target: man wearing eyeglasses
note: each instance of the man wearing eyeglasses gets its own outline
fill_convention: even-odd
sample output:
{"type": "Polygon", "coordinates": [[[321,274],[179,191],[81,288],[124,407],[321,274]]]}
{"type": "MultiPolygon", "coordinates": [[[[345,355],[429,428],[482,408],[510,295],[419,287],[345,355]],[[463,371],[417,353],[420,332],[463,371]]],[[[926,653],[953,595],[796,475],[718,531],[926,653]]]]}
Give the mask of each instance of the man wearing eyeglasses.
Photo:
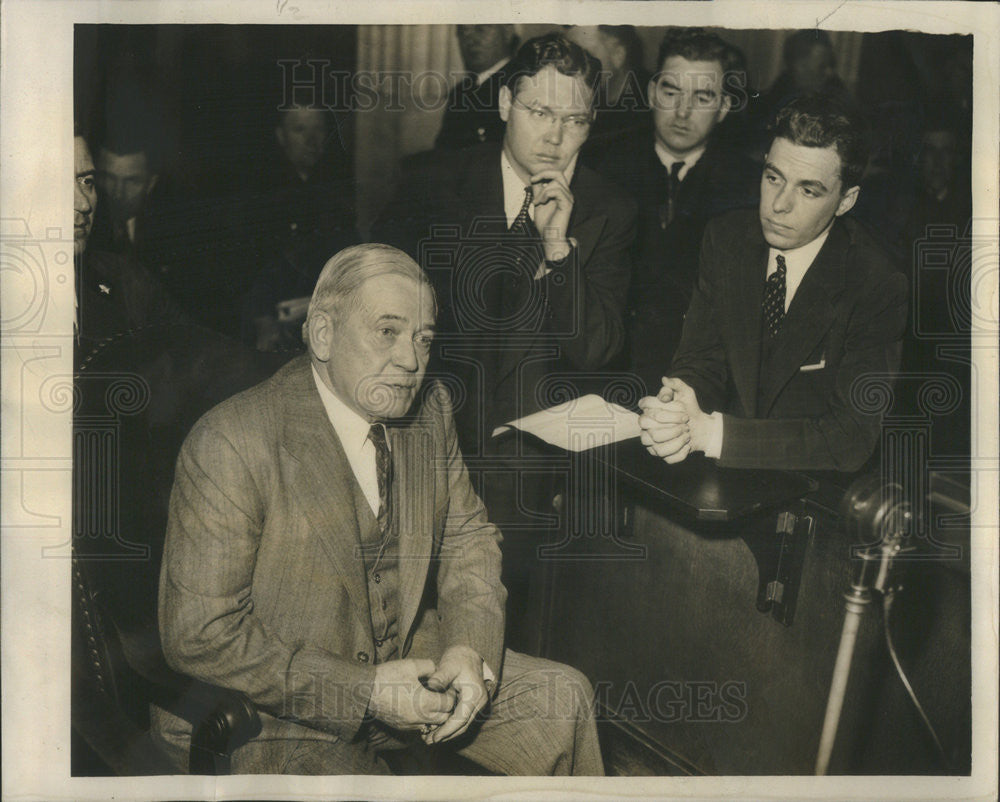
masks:
{"type": "MultiPolygon", "coordinates": [[[[593,103],[600,70],[599,62],[565,37],[552,33],[525,42],[507,66],[507,79],[499,94],[499,115],[505,126],[502,142],[439,155],[410,174],[376,228],[375,239],[402,247],[421,263],[434,283],[440,307],[436,353],[430,369],[451,375],[460,440],[466,458],[510,456],[517,446],[490,437],[497,426],[566,399],[559,394],[582,375],[598,373],[620,350],[624,340],[623,314],[630,272],[629,250],[634,234],[634,205],[623,192],[576,161],[594,120],[593,103]]],[[[552,519],[552,487],[542,475],[520,471],[521,462],[481,474],[479,487],[492,517],[505,533],[505,567],[517,565],[517,533],[526,533],[525,552],[533,559],[538,520],[552,519]]],[[[518,596],[518,576],[505,575],[512,598],[518,596]]],[[[524,607],[511,603],[511,612],[524,607]]]]}
{"type": "Polygon", "coordinates": [[[620,139],[608,149],[597,170],[629,191],[638,202],[639,212],[631,294],[628,310],[629,368],[645,381],[652,393],[658,389],[664,365],[669,364],[680,338],[684,314],[690,300],[705,223],[713,216],[733,208],[756,206],[760,170],[733,145],[725,129],[733,124],[746,102],[746,65],[743,53],[720,37],[701,28],[668,28],[660,45],[657,72],[649,82],[650,124],[645,131],[620,139]]]}

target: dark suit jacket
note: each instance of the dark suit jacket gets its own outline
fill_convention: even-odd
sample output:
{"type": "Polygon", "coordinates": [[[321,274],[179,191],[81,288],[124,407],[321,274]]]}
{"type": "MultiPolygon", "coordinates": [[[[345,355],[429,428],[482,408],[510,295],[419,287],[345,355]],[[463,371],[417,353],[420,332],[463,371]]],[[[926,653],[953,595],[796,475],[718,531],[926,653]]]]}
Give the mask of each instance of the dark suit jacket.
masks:
{"type": "Polygon", "coordinates": [[[146,268],[133,258],[89,247],[77,261],[77,335],[75,341],[75,353],[78,359],[85,359],[93,349],[116,337],[155,325],[184,322],[184,316],[172,302],[168,294],[146,268]]]}
{"type": "Polygon", "coordinates": [[[853,220],[837,218],[826,241],[797,290],[768,359],[762,359],[761,306],[765,284],[768,252],[756,211],[737,210],[711,222],[706,229],[697,284],[684,325],[682,340],[669,374],[693,386],[702,409],[724,411],[724,434],[720,466],[855,471],[865,463],[877,445],[883,408],[879,388],[890,384],[898,366],[907,310],[907,282],[862,226],[853,220]]]}
{"type": "Polygon", "coordinates": [[[448,149],[458,149],[486,142],[498,142],[502,140],[505,126],[499,115],[498,96],[506,76],[506,65],[490,76],[478,87],[474,86],[472,75],[464,76],[450,89],[446,110],[442,120],[441,128],[435,141],[435,148],[448,149]]]}
{"type": "MultiPolygon", "coordinates": [[[[308,356],[290,362],[267,381],[218,405],[197,423],[186,440],[177,463],[160,584],[160,626],[166,660],[178,670],[213,683],[244,691],[262,711],[262,738],[351,740],[365,716],[374,674],[375,647],[364,566],[359,554],[362,530],[377,526],[315,387],[308,356]]],[[[431,383],[412,417],[389,427],[394,467],[392,491],[399,529],[399,655],[437,658],[451,644],[469,644],[492,666],[501,666],[505,592],[500,582],[500,536],[471,487],[458,447],[447,395],[431,383]]],[[[157,727],[169,741],[184,743],[188,727],[159,710],[157,727]]]]}
{"type": "Polygon", "coordinates": [[[680,339],[684,313],[690,303],[705,226],[712,217],[735,208],[756,207],[759,195],[760,169],[750,160],[728,147],[712,141],[695,165],[687,172],[678,189],[673,220],[667,223],[668,172],[656,155],[652,130],[620,140],[609,149],[597,168],[602,175],[621,186],[634,197],[638,205],[637,234],[633,251],[634,268],[628,305],[627,326],[629,340],[628,367],[642,378],[652,393],[657,393],[664,370],[670,363],[680,339]]]}
{"type": "Polygon", "coordinates": [[[629,250],[634,230],[634,205],[622,192],[582,165],[577,166],[570,187],[575,199],[567,235],[578,242],[567,260],[540,282],[533,279],[541,256],[523,256],[538,245],[538,239],[509,237],[504,213],[499,145],[489,144],[455,153],[439,155],[408,177],[377,225],[372,239],[402,247],[422,264],[434,283],[439,305],[437,348],[432,368],[458,380],[463,403],[455,405],[464,454],[481,453],[494,427],[562,400],[559,387],[546,378],[559,372],[566,376],[597,372],[621,349],[625,333],[622,318],[630,274],[629,250]]]}

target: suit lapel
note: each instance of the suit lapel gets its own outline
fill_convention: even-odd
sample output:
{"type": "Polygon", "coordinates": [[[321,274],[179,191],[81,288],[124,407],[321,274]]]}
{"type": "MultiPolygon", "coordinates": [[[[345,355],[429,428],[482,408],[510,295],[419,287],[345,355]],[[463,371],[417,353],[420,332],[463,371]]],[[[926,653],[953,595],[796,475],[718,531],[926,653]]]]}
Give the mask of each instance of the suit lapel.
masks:
{"type": "Polygon", "coordinates": [[[416,617],[426,581],[433,540],[432,534],[434,503],[435,472],[433,441],[430,428],[418,420],[406,426],[389,426],[389,432],[396,480],[392,487],[396,531],[399,537],[399,633],[401,645],[405,643],[416,617]]]}
{"type": "Polygon", "coordinates": [[[486,148],[482,159],[468,164],[468,172],[464,181],[460,186],[458,194],[461,204],[462,219],[466,219],[467,227],[486,219],[489,233],[495,233],[506,230],[499,148],[486,148]]]}
{"type": "Polygon", "coordinates": [[[780,391],[795,374],[828,331],[835,317],[837,299],[843,290],[845,282],[845,257],[849,244],[849,236],[838,220],[834,225],[825,243],[806,273],[794,296],[773,348],[771,357],[763,367],[761,378],[761,404],[760,415],[766,415],[780,391]]]}
{"type": "Polygon", "coordinates": [[[723,287],[719,290],[728,301],[730,311],[722,319],[735,321],[731,350],[733,355],[731,365],[733,381],[747,416],[755,417],[760,377],[762,305],[767,266],[768,248],[761,232],[758,218],[754,215],[742,248],[744,256],[732,254],[738,264],[745,264],[746,268],[736,271],[734,286],[730,288],[723,287]]]}
{"type": "Polygon", "coordinates": [[[359,620],[367,630],[371,630],[371,615],[363,562],[360,557],[361,541],[354,499],[355,478],[340,441],[330,423],[315,386],[308,357],[301,357],[283,390],[283,447],[299,464],[289,491],[295,498],[301,511],[347,589],[359,620]]]}

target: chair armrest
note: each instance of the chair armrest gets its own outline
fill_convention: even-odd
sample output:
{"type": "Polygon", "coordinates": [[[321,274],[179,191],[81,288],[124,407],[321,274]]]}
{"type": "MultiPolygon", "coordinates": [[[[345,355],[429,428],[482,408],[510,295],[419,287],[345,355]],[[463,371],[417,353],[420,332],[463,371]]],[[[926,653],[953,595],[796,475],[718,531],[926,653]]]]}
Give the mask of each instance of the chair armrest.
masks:
{"type": "Polygon", "coordinates": [[[154,703],[191,724],[192,732],[189,773],[215,775],[228,773],[230,753],[260,733],[261,723],[257,710],[247,695],[242,692],[206,683],[175,671],[168,666],[159,647],[158,635],[148,632],[141,635],[120,634],[128,661],[148,685],[149,697],[154,703]],[[156,639],[155,647],[149,642],[152,637],[156,639]]]}

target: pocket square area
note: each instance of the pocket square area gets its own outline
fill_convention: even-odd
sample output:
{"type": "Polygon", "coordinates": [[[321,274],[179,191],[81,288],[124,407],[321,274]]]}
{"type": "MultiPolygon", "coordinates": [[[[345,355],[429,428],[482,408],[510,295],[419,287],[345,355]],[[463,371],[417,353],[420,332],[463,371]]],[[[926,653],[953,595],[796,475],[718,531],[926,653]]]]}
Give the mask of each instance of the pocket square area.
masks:
{"type": "Polygon", "coordinates": [[[818,362],[812,364],[802,365],[799,369],[800,372],[816,371],[825,368],[826,364],[825,357],[818,362]]]}

